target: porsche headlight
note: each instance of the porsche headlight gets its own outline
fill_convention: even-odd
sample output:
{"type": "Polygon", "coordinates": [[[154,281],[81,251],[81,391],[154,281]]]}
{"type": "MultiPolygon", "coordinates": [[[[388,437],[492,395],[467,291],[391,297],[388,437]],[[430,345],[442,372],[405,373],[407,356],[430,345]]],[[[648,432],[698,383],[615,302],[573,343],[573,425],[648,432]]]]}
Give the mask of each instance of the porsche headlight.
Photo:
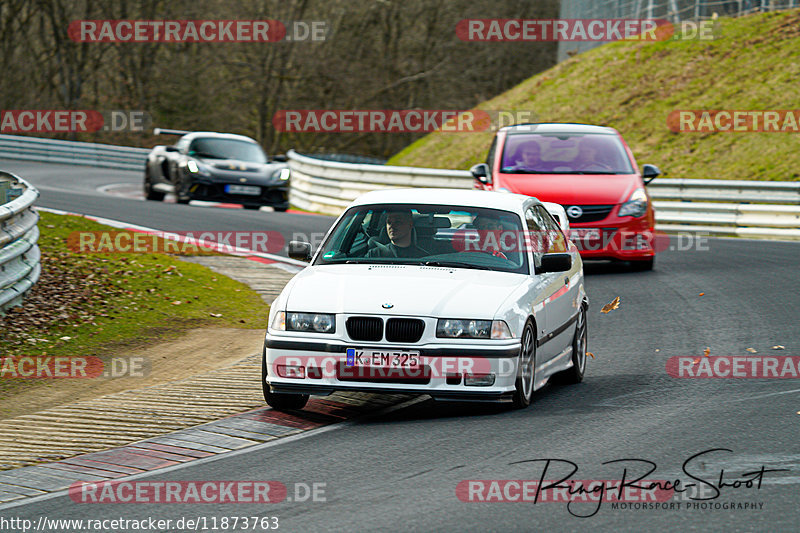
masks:
{"type": "Polygon", "coordinates": [[[648,202],[646,193],[643,188],[637,188],[631,195],[628,201],[622,204],[618,213],[618,216],[626,216],[641,217],[646,214],[648,202]]]}
{"type": "Polygon", "coordinates": [[[286,315],[286,330],[291,331],[316,332],[319,333],[335,333],[335,314],[329,314],[302,313],[294,312],[288,312],[286,315]]]}
{"type": "Polygon", "coordinates": [[[511,338],[510,330],[505,322],[497,320],[493,321],[489,320],[459,319],[440,319],[437,321],[436,336],[440,338],[464,338],[487,339],[506,339],[511,338]]]}

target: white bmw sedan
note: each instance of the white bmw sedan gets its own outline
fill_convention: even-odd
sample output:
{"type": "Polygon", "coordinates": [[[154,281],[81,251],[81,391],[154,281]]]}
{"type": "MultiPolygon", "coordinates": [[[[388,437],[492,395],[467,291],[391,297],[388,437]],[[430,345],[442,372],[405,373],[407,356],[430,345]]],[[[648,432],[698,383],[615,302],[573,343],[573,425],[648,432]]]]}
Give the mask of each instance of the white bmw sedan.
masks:
{"type": "Polygon", "coordinates": [[[369,192],[353,202],[337,220],[312,258],[311,244],[293,241],[289,246],[289,255],[311,263],[291,280],[271,306],[261,374],[266,402],[276,409],[302,409],[310,394],[325,395],[341,390],[400,393],[426,393],[437,399],[508,402],[519,408],[529,406],[534,392],[552,379],[574,383],[582,381],[586,363],[588,301],[585,290],[582,263],[577,250],[541,202],[528,196],[471,190],[399,189],[369,192]]]}

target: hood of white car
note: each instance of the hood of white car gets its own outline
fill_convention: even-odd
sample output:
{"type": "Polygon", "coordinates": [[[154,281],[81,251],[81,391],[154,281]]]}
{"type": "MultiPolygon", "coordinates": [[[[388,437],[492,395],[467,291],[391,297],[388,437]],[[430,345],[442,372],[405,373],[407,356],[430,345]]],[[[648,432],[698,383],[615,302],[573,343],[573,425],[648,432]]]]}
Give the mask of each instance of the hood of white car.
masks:
{"type": "Polygon", "coordinates": [[[287,311],[357,314],[375,314],[490,319],[512,291],[525,281],[526,275],[471,269],[456,269],[410,265],[354,265],[326,265],[307,268],[296,276],[288,288],[287,311]]]}

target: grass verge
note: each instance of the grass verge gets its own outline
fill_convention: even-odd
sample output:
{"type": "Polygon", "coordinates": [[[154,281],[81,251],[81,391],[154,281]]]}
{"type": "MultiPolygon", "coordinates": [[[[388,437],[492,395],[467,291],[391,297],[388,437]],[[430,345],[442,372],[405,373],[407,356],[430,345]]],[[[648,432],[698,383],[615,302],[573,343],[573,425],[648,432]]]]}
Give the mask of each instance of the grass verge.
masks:
{"type": "MultiPolygon", "coordinates": [[[[41,213],[39,246],[42,253],[42,275],[22,306],[12,309],[6,317],[0,318],[0,357],[43,356],[95,356],[105,361],[122,351],[173,338],[190,329],[201,327],[225,327],[265,329],[268,306],[257,293],[244,284],[218,274],[203,266],[181,261],[177,255],[155,254],[84,254],[74,252],[67,244],[68,237],[75,232],[117,231],[113,228],[80,217],[41,213]]],[[[34,379],[5,379],[0,365],[0,398],[43,381],[34,379]]],[[[215,254],[211,251],[201,249],[186,255],[215,254]]]]}
{"type": "MultiPolygon", "coordinates": [[[[799,133],[672,133],[666,119],[672,110],[800,110],[800,9],[716,20],[713,40],[670,40],[659,42],[620,42],[604,45],[569,59],[476,107],[483,110],[531,111],[539,122],[578,122],[610,126],[620,131],[633,150],[638,162],[657,164],[667,177],[766,180],[800,180],[799,133]]],[[[387,164],[439,168],[465,169],[485,159],[494,133],[447,133],[437,132],[422,138],[391,158],[387,164]]]]}

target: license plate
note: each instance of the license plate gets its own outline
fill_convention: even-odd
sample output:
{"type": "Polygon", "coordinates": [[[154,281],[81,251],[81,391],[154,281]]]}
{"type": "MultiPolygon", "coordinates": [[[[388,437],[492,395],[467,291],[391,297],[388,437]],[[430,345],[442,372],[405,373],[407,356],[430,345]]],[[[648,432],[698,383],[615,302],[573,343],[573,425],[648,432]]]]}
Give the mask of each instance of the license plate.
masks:
{"type": "Polygon", "coordinates": [[[572,228],[570,237],[572,241],[579,240],[599,240],[601,237],[601,230],[598,228],[572,228]]]}
{"type": "Polygon", "coordinates": [[[413,369],[419,367],[420,363],[420,356],[419,351],[367,349],[361,348],[346,348],[346,367],[363,367],[367,368],[371,367],[386,368],[409,368],[413,369]]]}
{"type": "Polygon", "coordinates": [[[257,196],[261,194],[261,188],[257,186],[239,185],[225,185],[225,192],[230,194],[234,194],[251,195],[257,196]]]}

